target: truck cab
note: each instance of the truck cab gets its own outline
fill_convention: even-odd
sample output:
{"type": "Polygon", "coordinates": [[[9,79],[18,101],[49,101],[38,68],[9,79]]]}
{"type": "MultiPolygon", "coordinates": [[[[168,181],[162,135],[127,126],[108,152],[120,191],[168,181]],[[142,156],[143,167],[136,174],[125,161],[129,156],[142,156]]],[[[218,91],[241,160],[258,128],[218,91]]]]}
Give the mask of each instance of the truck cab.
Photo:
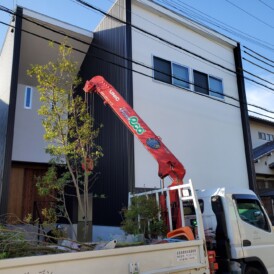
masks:
{"type": "MultiPolygon", "coordinates": [[[[274,233],[271,222],[265,210],[257,196],[250,190],[241,190],[225,188],[207,190],[196,190],[201,208],[206,239],[208,250],[212,249],[216,251],[218,266],[219,264],[219,273],[242,273],[246,274],[251,273],[274,273],[274,262],[273,258],[274,242],[274,233]]],[[[192,222],[190,214],[187,218],[192,222]]]]}

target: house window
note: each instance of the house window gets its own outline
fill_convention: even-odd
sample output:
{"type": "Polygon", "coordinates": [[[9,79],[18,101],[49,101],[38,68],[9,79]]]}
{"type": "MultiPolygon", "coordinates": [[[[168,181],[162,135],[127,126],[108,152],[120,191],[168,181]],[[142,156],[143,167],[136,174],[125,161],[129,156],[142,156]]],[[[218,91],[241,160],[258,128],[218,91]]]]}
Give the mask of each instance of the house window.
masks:
{"type": "Polygon", "coordinates": [[[171,78],[171,62],[157,57],[154,57],[154,79],[167,83],[171,84],[172,83],[171,78]]]}
{"type": "Polygon", "coordinates": [[[25,90],[24,108],[27,109],[31,109],[32,105],[32,88],[30,87],[26,87],[25,90]]]}
{"type": "Polygon", "coordinates": [[[194,90],[197,92],[209,95],[208,75],[204,73],[197,71],[194,70],[193,72],[194,80],[194,90]]]}
{"type": "Polygon", "coordinates": [[[219,79],[211,76],[209,76],[209,95],[217,97],[222,99],[224,98],[223,93],[223,87],[222,80],[219,79]]]}
{"type": "Polygon", "coordinates": [[[223,99],[224,98],[223,91],[223,87],[222,80],[212,76],[210,76],[204,73],[197,71],[194,70],[193,72],[194,80],[194,90],[197,92],[205,94],[223,99]]]}
{"type": "MultiPolygon", "coordinates": [[[[154,56],[153,58],[154,70],[154,79],[183,88],[190,89],[190,80],[189,82],[190,76],[189,69],[185,66],[179,64],[173,63],[170,61],[154,56]]],[[[215,77],[199,71],[193,70],[193,77],[194,81],[193,85],[194,87],[194,91],[204,94],[216,97],[222,99],[224,99],[223,89],[223,85],[222,80],[215,77]]]]}
{"type": "Polygon", "coordinates": [[[266,134],[262,132],[258,132],[259,138],[259,139],[266,140],[266,134]]]}
{"type": "Polygon", "coordinates": [[[266,134],[266,137],[268,141],[273,141],[273,135],[271,134],[266,134]]]}
{"type": "Polygon", "coordinates": [[[173,85],[178,86],[180,87],[189,89],[190,88],[189,79],[189,69],[186,67],[176,64],[172,64],[172,79],[173,85]]]}

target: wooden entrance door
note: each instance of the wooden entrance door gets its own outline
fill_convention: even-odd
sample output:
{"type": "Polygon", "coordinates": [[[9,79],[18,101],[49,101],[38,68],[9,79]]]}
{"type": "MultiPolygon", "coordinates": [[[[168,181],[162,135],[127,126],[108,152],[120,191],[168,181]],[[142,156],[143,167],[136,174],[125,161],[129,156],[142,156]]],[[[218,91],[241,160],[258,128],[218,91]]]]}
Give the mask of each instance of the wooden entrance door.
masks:
{"type": "Polygon", "coordinates": [[[32,214],[34,213],[34,202],[44,202],[48,200],[48,197],[39,197],[36,185],[37,181],[37,177],[44,175],[46,171],[46,167],[17,166],[12,168],[10,183],[9,192],[8,213],[15,215],[22,221],[29,213],[32,214]]]}

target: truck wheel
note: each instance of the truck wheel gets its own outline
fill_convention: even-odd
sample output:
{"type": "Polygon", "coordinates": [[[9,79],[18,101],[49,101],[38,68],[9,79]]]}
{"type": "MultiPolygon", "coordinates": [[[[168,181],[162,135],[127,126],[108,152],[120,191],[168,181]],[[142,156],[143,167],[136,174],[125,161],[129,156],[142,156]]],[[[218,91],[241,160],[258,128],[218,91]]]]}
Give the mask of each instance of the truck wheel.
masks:
{"type": "Polygon", "coordinates": [[[244,273],[245,274],[262,274],[262,272],[258,269],[254,267],[250,266],[249,268],[248,265],[244,273]]]}

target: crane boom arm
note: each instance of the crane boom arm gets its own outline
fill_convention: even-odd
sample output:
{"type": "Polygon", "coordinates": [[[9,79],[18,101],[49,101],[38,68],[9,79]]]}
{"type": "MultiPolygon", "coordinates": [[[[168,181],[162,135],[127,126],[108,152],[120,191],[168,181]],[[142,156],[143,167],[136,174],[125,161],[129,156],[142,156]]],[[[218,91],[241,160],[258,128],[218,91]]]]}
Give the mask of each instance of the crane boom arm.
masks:
{"type": "Polygon", "coordinates": [[[84,90],[86,92],[94,92],[99,94],[103,99],[105,104],[108,104],[111,108],[127,127],[139,140],[149,152],[156,160],[158,163],[159,168],[158,171],[158,176],[163,179],[168,175],[172,180],[172,185],[182,184],[185,173],[185,168],[181,163],[173,154],[164,144],[161,140],[149,127],[134,110],[125,100],[115,88],[111,85],[101,76],[96,76],[85,83],[84,90]]]}

